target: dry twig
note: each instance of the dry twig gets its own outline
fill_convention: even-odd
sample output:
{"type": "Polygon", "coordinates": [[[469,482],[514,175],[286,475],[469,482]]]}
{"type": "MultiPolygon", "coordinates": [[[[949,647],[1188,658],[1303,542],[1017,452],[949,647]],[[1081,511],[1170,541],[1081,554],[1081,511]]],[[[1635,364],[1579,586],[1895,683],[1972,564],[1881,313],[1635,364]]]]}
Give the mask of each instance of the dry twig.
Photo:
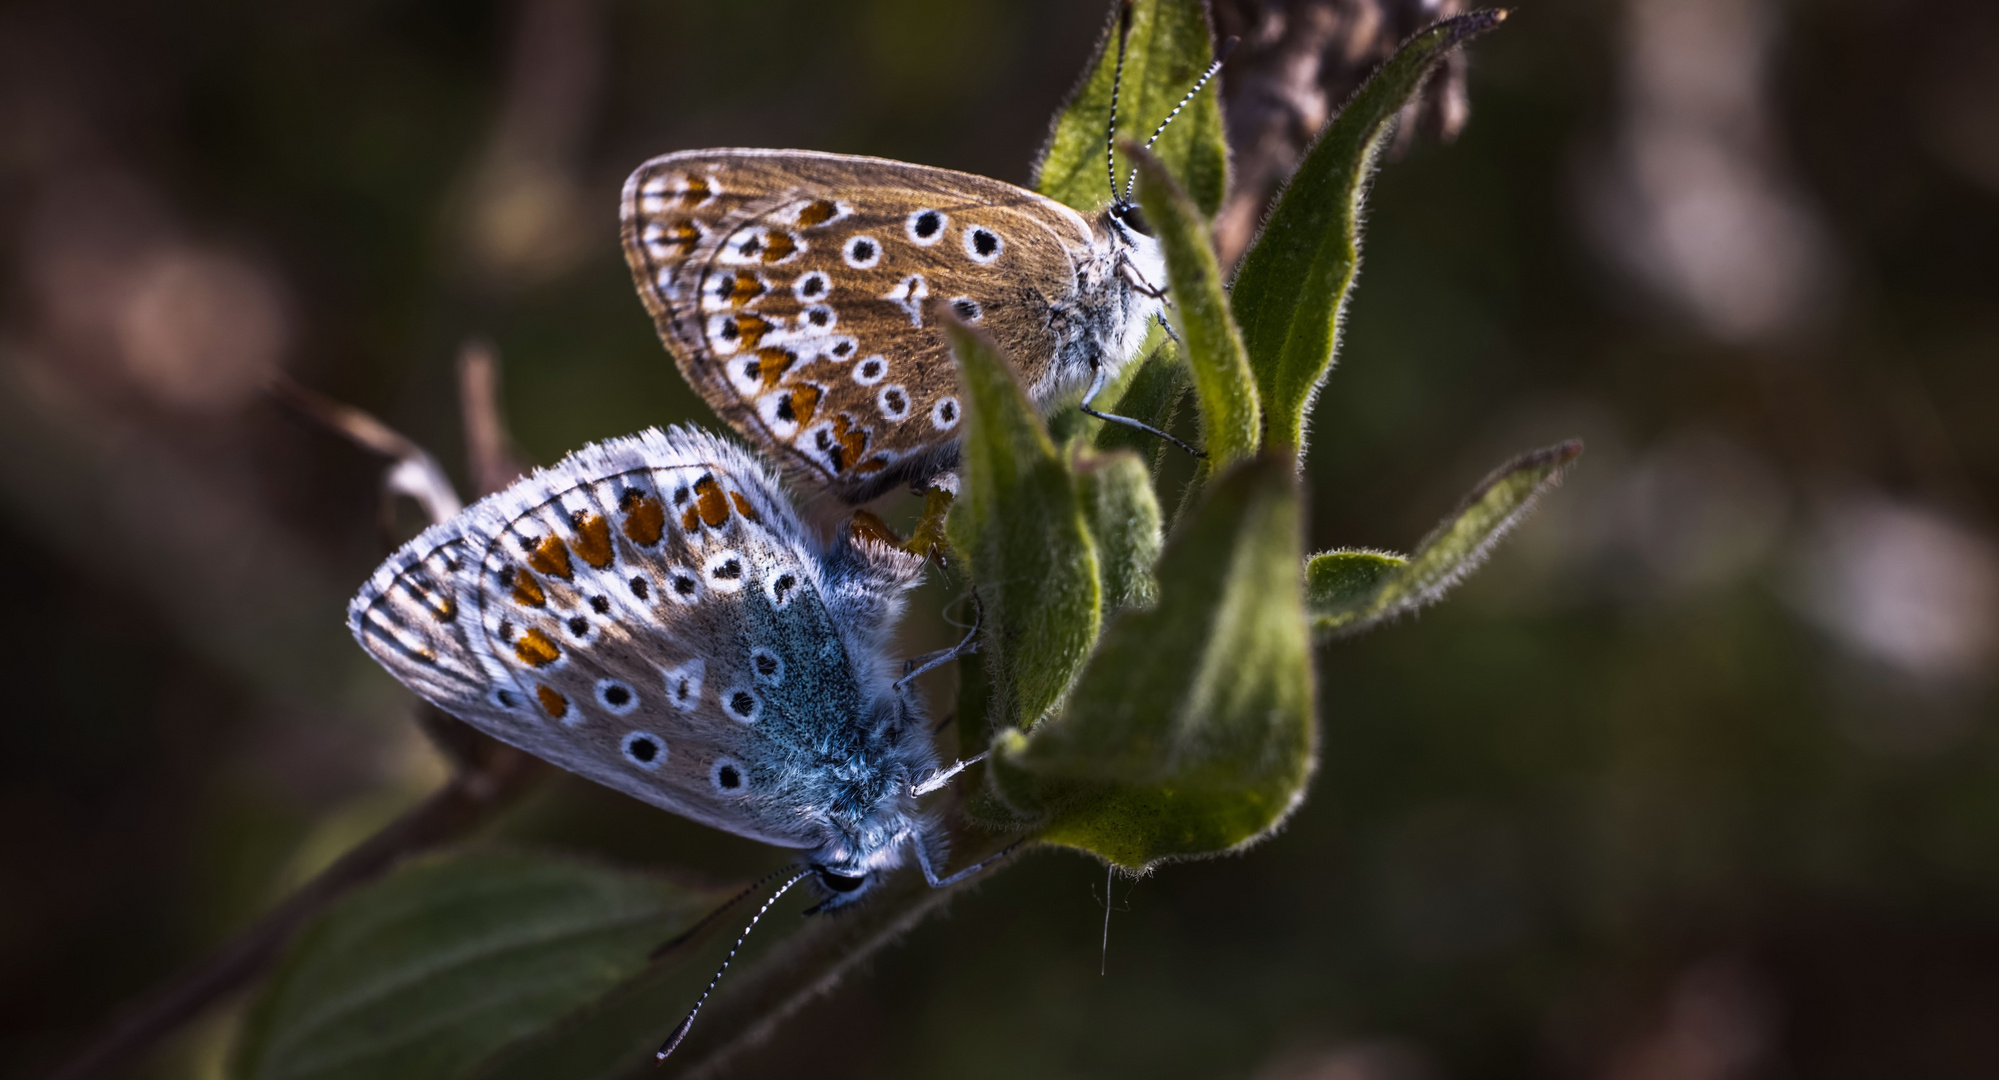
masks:
{"type": "MultiPolygon", "coordinates": [[[[1217,0],[1213,8],[1217,34],[1242,39],[1223,76],[1224,107],[1234,173],[1230,197],[1216,217],[1215,233],[1222,265],[1232,266],[1247,248],[1274,197],[1298,166],[1304,152],[1335,111],[1405,38],[1434,22],[1463,12],[1463,0],[1217,0]]],[[[1396,145],[1399,149],[1420,133],[1450,140],[1468,118],[1463,53],[1453,52],[1402,118],[1396,145]]]]}
{"type": "MultiPolygon", "coordinates": [[[[127,1066],[158,1041],[263,974],[302,927],[340,897],[377,878],[410,857],[468,835],[525,794],[554,769],[530,754],[497,742],[428,705],[419,713],[419,723],[454,768],[444,787],[351,850],[207,959],[124,1008],[77,1056],[47,1075],[46,1080],[87,1080],[127,1066]]],[[[436,522],[457,512],[461,504],[447,477],[424,449],[368,413],[331,400],[282,376],[269,389],[274,398],[363,448],[392,459],[385,481],[384,508],[397,494],[413,497],[436,522]]],[[[497,375],[491,350],[468,345],[461,360],[461,402],[473,475],[485,495],[518,475],[497,403],[497,375]]]]}

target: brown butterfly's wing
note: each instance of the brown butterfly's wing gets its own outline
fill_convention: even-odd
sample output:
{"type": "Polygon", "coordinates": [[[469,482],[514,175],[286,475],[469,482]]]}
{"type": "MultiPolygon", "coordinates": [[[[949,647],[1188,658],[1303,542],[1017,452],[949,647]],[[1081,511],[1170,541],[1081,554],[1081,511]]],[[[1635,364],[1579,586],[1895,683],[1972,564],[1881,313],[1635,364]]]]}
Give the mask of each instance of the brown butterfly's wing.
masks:
{"type": "Polygon", "coordinates": [[[881,159],[801,151],[717,149],[675,153],[647,162],[625,187],[621,223],[625,252],[640,293],[685,377],[726,421],[792,470],[851,504],[869,500],[900,482],[924,479],[955,464],[961,414],[954,364],[938,324],[938,305],[948,305],[995,337],[1031,388],[1046,380],[1077,292],[1077,265],[1092,243],[1092,228],[1079,214],[1042,196],[989,178],[881,159]]]}

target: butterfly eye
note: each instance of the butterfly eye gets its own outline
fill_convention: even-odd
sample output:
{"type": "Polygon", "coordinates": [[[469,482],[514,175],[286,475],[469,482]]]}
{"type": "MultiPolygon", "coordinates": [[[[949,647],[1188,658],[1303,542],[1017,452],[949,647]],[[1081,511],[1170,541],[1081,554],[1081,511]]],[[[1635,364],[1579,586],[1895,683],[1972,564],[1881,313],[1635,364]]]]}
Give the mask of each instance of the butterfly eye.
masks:
{"type": "Polygon", "coordinates": [[[1152,229],[1139,206],[1134,203],[1123,203],[1113,209],[1113,215],[1127,227],[1138,234],[1148,237],[1154,236],[1152,229]]]}
{"type": "Polygon", "coordinates": [[[831,891],[842,894],[851,893],[863,887],[867,881],[866,875],[848,876],[835,873],[827,868],[817,868],[821,883],[831,891]]]}

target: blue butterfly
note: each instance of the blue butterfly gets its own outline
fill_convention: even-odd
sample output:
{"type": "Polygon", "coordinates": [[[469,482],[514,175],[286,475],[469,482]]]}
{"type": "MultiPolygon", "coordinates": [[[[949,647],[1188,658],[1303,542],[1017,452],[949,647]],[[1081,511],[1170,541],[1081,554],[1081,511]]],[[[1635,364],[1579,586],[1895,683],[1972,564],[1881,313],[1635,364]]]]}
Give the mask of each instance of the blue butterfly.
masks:
{"type": "Polygon", "coordinates": [[[807,530],[771,472],[747,452],[695,429],[675,428],[591,445],[425,531],[386,560],[349,605],[349,627],[368,653],[420,696],[491,736],[643,801],[745,837],[803,851],[801,865],[775,897],[810,876],[824,892],[821,910],[851,904],[911,853],[931,885],[941,888],[980,870],[980,865],[940,878],[941,830],[917,803],[963,766],[939,772],[921,707],[886,651],[909,589],[919,582],[924,560],[847,523],[828,541],[807,530]]]}

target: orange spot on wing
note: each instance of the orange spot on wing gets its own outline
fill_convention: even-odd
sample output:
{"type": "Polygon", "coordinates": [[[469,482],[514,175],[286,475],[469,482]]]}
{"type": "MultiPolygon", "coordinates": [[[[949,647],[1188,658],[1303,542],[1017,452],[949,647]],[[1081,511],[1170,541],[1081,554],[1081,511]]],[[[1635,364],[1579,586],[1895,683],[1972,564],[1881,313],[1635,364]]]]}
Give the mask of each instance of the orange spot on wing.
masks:
{"type": "Polygon", "coordinates": [[[781,377],[797,360],[797,354],[788,350],[775,347],[767,347],[759,350],[759,374],[764,390],[774,389],[778,384],[781,377]]]}
{"type": "Polygon", "coordinates": [[[700,520],[696,507],[690,505],[682,514],[681,523],[684,531],[692,533],[699,528],[700,520]]]}
{"type": "Polygon", "coordinates": [[[601,515],[591,514],[577,525],[577,534],[573,542],[576,553],[591,567],[600,570],[609,567],[615,558],[608,521],[601,515]]]}
{"type": "Polygon", "coordinates": [[[850,535],[856,539],[866,539],[889,547],[900,547],[903,541],[879,518],[866,510],[858,510],[850,520],[850,535]]]}
{"type": "Polygon", "coordinates": [[[869,459],[854,467],[856,472],[862,474],[872,474],[880,471],[890,464],[889,458],[879,455],[869,459]]]}
{"type": "Polygon", "coordinates": [[[628,490],[620,501],[620,509],[626,516],[622,526],[623,532],[633,543],[642,547],[648,547],[658,543],[662,536],[665,524],[664,508],[658,498],[628,490]]]}
{"type": "Polygon", "coordinates": [[[711,476],[704,476],[693,485],[696,496],[695,508],[701,520],[710,527],[718,527],[725,523],[728,517],[728,507],[721,488],[711,476]]]}
{"type": "Polygon", "coordinates": [[[699,177],[690,177],[687,188],[682,197],[683,203],[690,208],[699,205],[712,195],[712,189],[705,178],[699,177]]]}
{"type": "Polygon", "coordinates": [[[774,231],[768,236],[766,248],[762,254],[763,263],[770,264],[780,262],[789,257],[798,250],[796,242],[789,233],[774,231]]]}
{"type": "Polygon", "coordinates": [[[540,542],[533,552],[528,555],[526,560],[531,567],[545,575],[568,581],[573,576],[567,548],[559,537],[551,535],[540,542]]]}
{"type": "Polygon", "coordinates": [[[691,253],[700,238],[700,231],[688,220],[679,220],[665,227],[664,238],[667,244],[680,248],[680,253],[683,257],[691,253]]]}
{"type": "Polygon", "coordinates": [[[818,200],[809,204],[800,211],[797,222],[800,227],[807,228],[815,227],[832,219],[837,213],[837,205],[829,200],[818,200]]]}
{"type": "Polygon", "coordinates": [[[750,521],[758,521],[758,516],[752,505],[739,492],[730,491],[729,496],[738,513],[750,521]]]}
{"type": "Polygon", "coordinates": [[[746,274],[739,274],[734,279],[729,292],[728,302],[734,306],[741,306],[763,294],[767,290],[762,282],[753,276],[746,274]]]}
{"type": "Polygon", "coordinates": [[[800,428],[808,426],[811,422],[821,397],[821,392],[819,388],[810,384],[804,384],[795,388],[791,397],[792,411],[800,428]]]}
{"type": "Polygon", "coordinates": [[[841,414],[834,419],[834,438],[844,450],[847,461],[857,461],[865,452],[868,446],[870,433],[868,429],[854,426],[847,415],[841,414]]]}
{"type": "Polygon", "coordinates": [[[515,643],[515,650],[518,658],[523,662],[536,667],[548,665],[559,659],[561,654],[560,649],[554,640],[538,628],[529,628],[515,643]]]}
{"type": "Polygon", "coordinates": [[[771,323],[758,316],[751,314],[740,314],[735,317],[735,324],[744,349],[756,349],[762,337],[775,327],[771,323]]]}
{"type": "Polygon", "coordinates": [[[565,698],[555,690],[545,685],[537,685],[536,696],[545,712],[553,719],[560,719],[566,715],[569,707],[565,698]]]}
{"type": "Polygon", "coordinates": [[[543,607],[546,602],[546,594],[532,575],[518,569],[508,570],[510,581],[512,599],[518,604],[529,607],[543,607]]]}

